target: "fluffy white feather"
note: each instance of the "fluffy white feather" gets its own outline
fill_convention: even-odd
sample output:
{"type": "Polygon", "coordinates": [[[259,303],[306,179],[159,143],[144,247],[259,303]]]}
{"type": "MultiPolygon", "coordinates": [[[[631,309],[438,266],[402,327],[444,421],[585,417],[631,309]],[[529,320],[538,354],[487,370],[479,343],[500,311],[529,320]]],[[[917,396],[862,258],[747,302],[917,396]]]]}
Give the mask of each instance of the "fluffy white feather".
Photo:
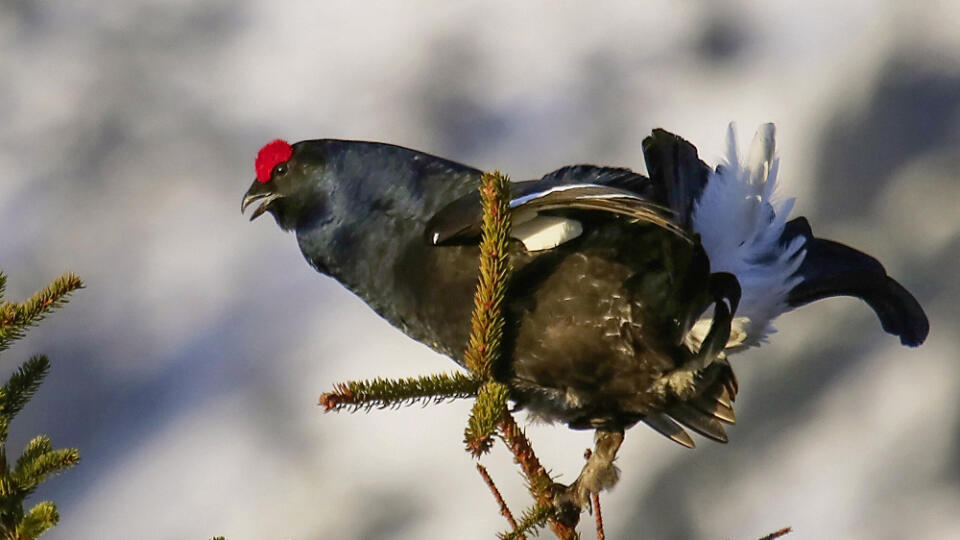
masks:
{"type": "MultiPolygon", "coordinates": [[[[792,198],[779,202],[774,199],[779,159],[775,155],[774,124],[764,124],[758,129],[745,162],[740,159],[733,123],[729,126],[726,162],[713,172],[694,210],[692,227],[700,235],[713,272],[723,271],[733,273],[741,284],[742,294],[728,348],[745,347],[758,344],[775,331],[770,321],[789,309],[786,300],[788,292],[801,279],[793,276],[805,256],[802,237],[794,239],[789,245],[781,246],[779,240],[794,202],[792,198]]],[[[687,342],[698,347],[709,328],[709,320],[701,320],[691,332],[687,342]]]]}

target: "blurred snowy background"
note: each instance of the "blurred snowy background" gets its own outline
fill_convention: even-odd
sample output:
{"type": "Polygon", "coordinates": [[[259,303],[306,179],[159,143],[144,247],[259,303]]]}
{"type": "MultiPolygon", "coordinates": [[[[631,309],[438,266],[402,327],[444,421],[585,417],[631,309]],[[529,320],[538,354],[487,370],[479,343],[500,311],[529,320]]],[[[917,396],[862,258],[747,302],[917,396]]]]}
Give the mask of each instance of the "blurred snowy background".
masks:
{"type": "MultiPolygon", "coordinates": [[[[742,389],[729,445],[706,442],[688,452],[640,425],[629,432],[619,461],[625,476],[604,506],[609,538],[751,539],[791,524],[798,539],[960,538],[960,195],[960,4],[948,2],[676,2],[355,2],[0,0],[0,266],[10,277],[8,297],[21,300],[64,270],[74,270],[88,282],[71,303],[3,357],[3,376],[34,352],[52,356],[53,373],[14,426],[11,444],[18,448],[37,431],[47,432],[58,446],[79,446],[83,463],[45,485],[38,496],[58,502],[63,520],[48,539],[161,539],[314,539],[489,538],[506,526],[460,443],[469,403],[352,415],[323,415],[314,401],[337,380],[448,371],[454,364],[403,337],[330,279],[315,274],[302,259],[294,240],[267,219],[250,224],[239,213],[240,198],[253,179],[253,156],[267,140],[330,137],[380,140],[416,148],[524,179],[579,161],[644,169],[639,142],[657,125],[689,138],[711,164],[720,157],[727,122],[735,119],[745,140],[760,121],[777,122],[782,195],[799,197],[794,215],[808,215],[818,234],[854,245],[877,257],[927,307],[933,333],[921,349],[909,350],[881,331],[871,311],[854,299],[832,299],[784,316],[770,345],[734,358],[742,389]]],[[[545,463],[569,482],[579,470],[591,434],[534,425],[529,431],[545,463]]],[[[502,447],[487,462],[517,512],[528,499],[502,447]]]]}

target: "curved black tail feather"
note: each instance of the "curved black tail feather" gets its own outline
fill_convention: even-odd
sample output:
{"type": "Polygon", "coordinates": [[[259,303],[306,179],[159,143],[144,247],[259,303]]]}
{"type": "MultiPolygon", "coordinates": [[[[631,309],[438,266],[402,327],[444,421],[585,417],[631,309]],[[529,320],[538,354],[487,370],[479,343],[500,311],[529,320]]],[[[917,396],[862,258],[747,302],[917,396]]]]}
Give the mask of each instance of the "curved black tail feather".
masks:
{"type": "Polygon", "coordinates": [[[929,331],[929,322],[920,304],[906,289],[888,275],[880,262],[868,255],[838,242],[814,237],[809,224],[804,217],[789,221],[781,238],[782,243],[789,242],[798,236],[806,237],[805,249],[806,255],[797,273],[804,280],[789,292],[787,300],[790,307],[796,307],[828,297],[844,295],[862,299],[875,311],[885,331],[900,337],[901,343],[908,346],[919,346],[926,338],[929,331]]]}

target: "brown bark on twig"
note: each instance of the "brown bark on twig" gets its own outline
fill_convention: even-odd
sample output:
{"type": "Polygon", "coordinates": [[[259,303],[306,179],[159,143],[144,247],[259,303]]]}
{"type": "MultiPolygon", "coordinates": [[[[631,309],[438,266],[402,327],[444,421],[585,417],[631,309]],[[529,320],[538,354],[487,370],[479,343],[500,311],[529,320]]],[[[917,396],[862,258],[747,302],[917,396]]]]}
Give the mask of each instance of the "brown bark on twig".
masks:
{"type": "Polygon", "coordinates": [[[597,534],[597,540],[605,540],[601,508],[599,494],[594,492],[592,495],[592,503],[595,514],[595,518],[597,534]]]}
{"type": "Polygon", "coordinates": [[[763,537],[758,540],[774,540],[783,536],[793,531],[791,527],[786,527],[763,537]]]}
{"type": "MultiPolygon", "coordinates": [[[[477,462],[476,468],[489,488],[500,508],[500,512],[507,520],[511,527],[515,532],[518,528],[518,525],[512,514],[501,495],[492,478],[485,467],[477,462]]],[[[518,536],[518,540],[526,540],[525,536],[522,535],[518,536]]]]}
{"type": "MultiPolygon", "coordinates": [[[[504,442],[513,454],[516,462],[521,468],[527,481],[528,487],[533,497],[541,504],[553,506],[557,486],[539,461],[523,431],[516,423],[512,416],[508,414],[501,420],[500,429],[504,442]]],[[[573,523],[568,524],[555,517],[550,520],[551,530],[562,540],[580,539],[575,528],[579,516],[575,516],[573,523]]]]}

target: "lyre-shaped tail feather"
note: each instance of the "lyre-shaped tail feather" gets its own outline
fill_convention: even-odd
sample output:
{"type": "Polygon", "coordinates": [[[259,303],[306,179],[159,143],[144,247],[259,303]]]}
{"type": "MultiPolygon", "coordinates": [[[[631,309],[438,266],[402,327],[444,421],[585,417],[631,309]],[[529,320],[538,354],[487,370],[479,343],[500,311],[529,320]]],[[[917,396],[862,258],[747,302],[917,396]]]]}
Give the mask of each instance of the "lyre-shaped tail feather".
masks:
{"type": "Polygon", "coordinates": [[[809,224],[805,218],[801,217],[788,222],[781,241],[785,243],[795,242],[797,238],[803,238],[806,255],[797,272],[799,283],[790,290],[786,301],[792,309],[820,299],[836,296],[852,296],[864,300],[876,313],[885,331],[899,337],[903,345],[918,346],[926,339],[929,331],[929,322],[922,308],[915,298],[895,280],[889,277],[881,263],[872,257],[855,249],[831,240],[814,237],[809,224]]]}

